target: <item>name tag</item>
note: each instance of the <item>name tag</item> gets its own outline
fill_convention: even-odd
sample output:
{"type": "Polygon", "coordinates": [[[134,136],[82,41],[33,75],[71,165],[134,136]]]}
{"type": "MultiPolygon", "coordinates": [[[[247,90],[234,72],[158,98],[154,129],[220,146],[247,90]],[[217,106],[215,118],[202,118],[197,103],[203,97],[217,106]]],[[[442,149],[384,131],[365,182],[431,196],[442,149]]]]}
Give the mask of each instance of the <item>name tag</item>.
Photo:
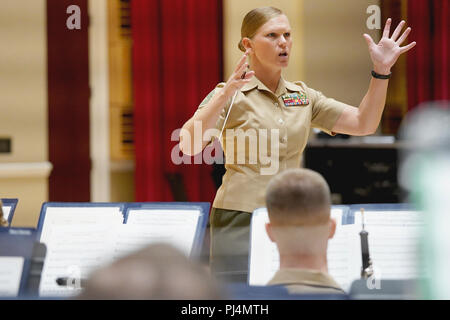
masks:
{"type": "Polygon", "coordinates": [[[307,98],[306,94],[302,93],[291,93],[293,94],[288,94],[282,97],[282,98],[284,102],[285,106],[300,106],[307,105],[310,103],[308,98],[307,98]]]}

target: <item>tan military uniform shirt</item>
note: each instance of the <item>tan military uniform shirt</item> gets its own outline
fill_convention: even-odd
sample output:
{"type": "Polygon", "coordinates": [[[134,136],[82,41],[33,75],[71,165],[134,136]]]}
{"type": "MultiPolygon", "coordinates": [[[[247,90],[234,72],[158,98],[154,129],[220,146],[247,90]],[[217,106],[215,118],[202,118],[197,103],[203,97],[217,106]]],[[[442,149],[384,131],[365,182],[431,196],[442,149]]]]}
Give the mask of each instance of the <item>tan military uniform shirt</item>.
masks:
{"type": "Polygon", "coordinates": [[[315,270],[301,269],[289,268],[285,268],[277,271],[273,278],[268,283],[268,285],[280,285],[285,286],[289,293],[326,294],[345,294],[345,292],[331,276],[325,273],[315,270]]]}
{"type": "MultiPolygon", "coordinates": [[[[303,82],[299,81],[294,83],[285,81],[282,77],[275,93],[271,92],[259,79],[253,77],[251,81],[245,85],[238,91],[225,125],[221,141],[225,156],[225,164],[226,172],[221,186],[217,192],[214,202],[213,207],[239,211],[252,212],[259,207],[265,207],[265,195],[266,187],[271,177],[277,173],[289,168],[298,168],[301,164],[301,156],[307,142],[311,126],[318,128],[330,134],[333,127],[346,105],[333,99],[325,97],[322,93],[307,87],[303,82]],[[300,105],[289,105],[289,95],[295,95],[302,98],[300,105]]],[[[222,129],[232,98],[224,108],[216,124],[218,131],[222,129]]],[[[199,109],[205,106],[212,96],[224,87],[225,83],[220,83],[205,99],[200,105],[199,109]]]]}

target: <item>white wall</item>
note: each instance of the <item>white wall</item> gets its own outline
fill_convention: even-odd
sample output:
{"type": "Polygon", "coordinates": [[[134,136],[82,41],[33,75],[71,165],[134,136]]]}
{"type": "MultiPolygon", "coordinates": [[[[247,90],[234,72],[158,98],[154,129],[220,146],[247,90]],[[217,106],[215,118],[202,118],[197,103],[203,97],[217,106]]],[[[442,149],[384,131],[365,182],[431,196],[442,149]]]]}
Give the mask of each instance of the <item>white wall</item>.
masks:
{"type": "Polygon", "coordinates": [[[46,29],[46,0],[2,0],[0,14],[0,38],[2,43],[0,53],[0,137],[12,137],[12,154],[0,154],[0,197],[10,197],[19,198],[19,203],[13,221],[13,225],[20,226],[35,226],[42,202],[47,201],[48,195],[48,176],[52,167],[48,162],[47,100],[47,52],[46,29]]]}

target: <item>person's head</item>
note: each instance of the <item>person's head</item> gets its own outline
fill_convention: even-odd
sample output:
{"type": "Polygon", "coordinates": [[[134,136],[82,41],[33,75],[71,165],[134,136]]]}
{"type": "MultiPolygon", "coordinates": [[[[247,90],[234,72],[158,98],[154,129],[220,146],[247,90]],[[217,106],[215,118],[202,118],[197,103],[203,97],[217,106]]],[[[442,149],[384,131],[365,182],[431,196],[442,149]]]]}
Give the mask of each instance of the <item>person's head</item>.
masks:
{"type": "Polygon", "coordinates": [[[176,248],[166,244],[153,244],[93,272],[90,276],[83,291],[78,299],[88,300],[93,299],[154,299],[158,300],[213,299],[222,299],[221,289],[204,267],[192,261],[176,248]]]}
{"type": "Polygon", "coordinates": [[[311,170],[298,168],[285,170],[271,179],[266,192],[266,204],[270,221],[266,226],[267,233],[272,241],[276,242],[281,254],[296,254],[311,255],[326,254],[328,240],[334,236],[336,223],[330,216],[331,204],[329,187],[324,178],[318,173],[311,170]]]}
{"type": "Polygon", "coordinates": [[[264,7],[254,9],[247,13],[243,20],[241,30],[241,39],[238,45],[239,49],[244,52],[249,49],[249,54],[252,64],[260,64],[267,68],[279,69],[287,67],[292,46],[291,29],[287,16],[279,9],[272,7],[264,7]]]}

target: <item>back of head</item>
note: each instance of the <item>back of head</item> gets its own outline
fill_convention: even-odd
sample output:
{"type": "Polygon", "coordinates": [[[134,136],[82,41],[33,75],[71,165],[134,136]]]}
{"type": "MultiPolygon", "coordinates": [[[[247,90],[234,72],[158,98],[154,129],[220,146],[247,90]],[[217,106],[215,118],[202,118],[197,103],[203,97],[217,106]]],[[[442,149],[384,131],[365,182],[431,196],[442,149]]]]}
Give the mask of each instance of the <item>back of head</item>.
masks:
{"type": "Polygon", "coordinates": [[[328,239],[334,235],[335,224],[330,217],[330,192],[327,183],[321,175],[308,169],[289,169],[272,178],[266,191],[266,203],[270,222],[266,227],[269,237],[276,243],[281,257],[301,255],[316,256],[326,256],[328,239]]]}
{"type": "Polygon", "coordinates": [[[325,224],[330,219],[330,209],[331,205],[330,192],[328,185],[324,178],[318,173],[308,169],[298,169],[289,169],[272,178],[267,188],[266,195],[266,203],[271,223],[275,225],[304,225],[309,226],[325,224]]]}
{"type": "Polygon", "coordinates": [[[170,245],[162,244],[155,244],[142,249],[92,273],[79,299],[154,299],[158,300],[213,299],[221,299],[221,294],[219,288],[204,267],[190,260],[182,253],[170,245]]]}
{"type": "Polygon", "coordinates": [[[262,7],[260,8],[256,8],[247,13],[243,20],[241,28],[241,39],[238,45],[239,49],[243,52],[246,51],[242,43],[242,38],[246,37],[251,39],[256,33],[259,28],[271,19],[284,13],[281,10],[274,7],[262,7]]]}

